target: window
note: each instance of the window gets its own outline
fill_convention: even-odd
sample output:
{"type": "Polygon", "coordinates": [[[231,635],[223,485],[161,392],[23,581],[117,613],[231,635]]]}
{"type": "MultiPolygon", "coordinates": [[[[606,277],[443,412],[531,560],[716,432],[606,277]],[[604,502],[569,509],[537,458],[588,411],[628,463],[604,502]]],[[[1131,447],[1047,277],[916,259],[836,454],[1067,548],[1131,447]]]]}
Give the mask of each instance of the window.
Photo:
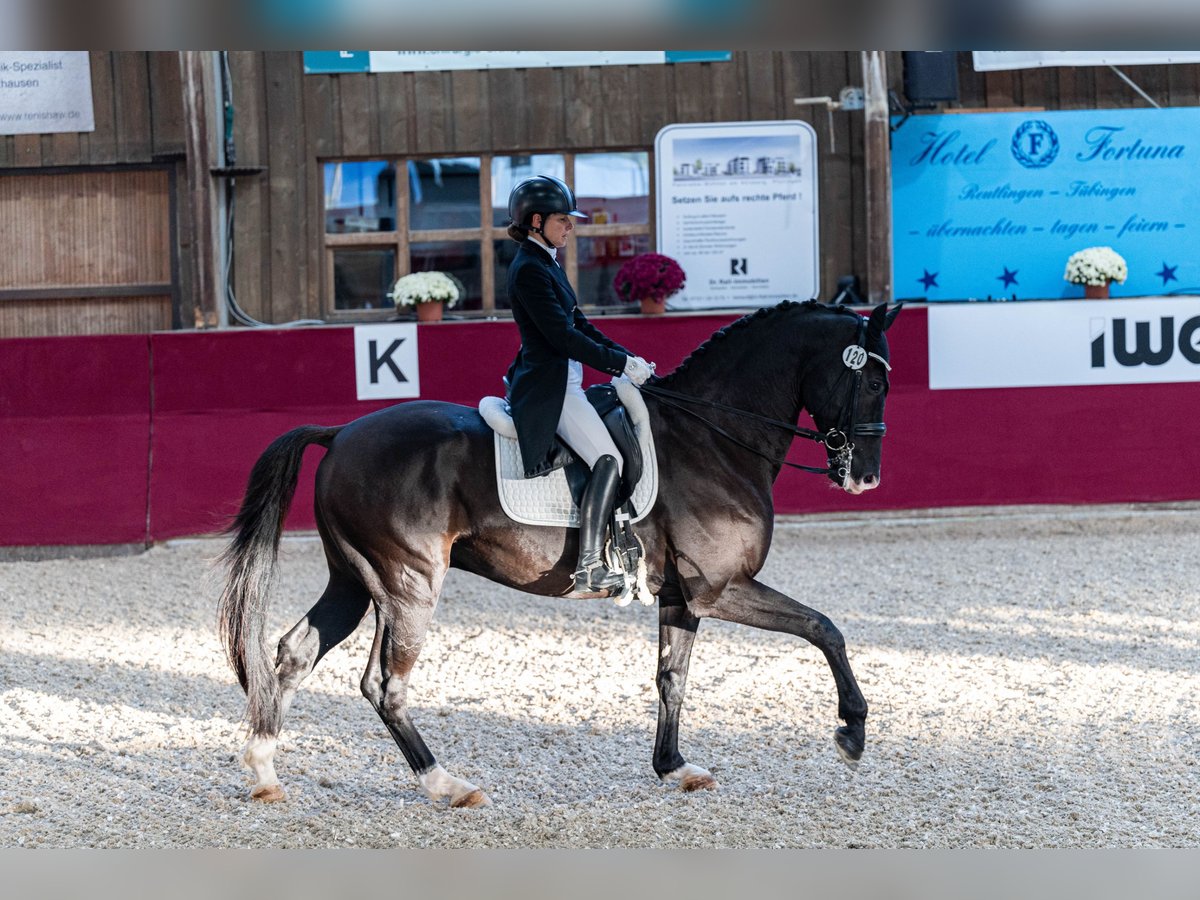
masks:
{"type": "Polygon", "coordinates": [[[387,295],[396,278],[409,272],[439,270],[454,274],[463,283],[466,295],[455,309],[454,315],[485,315],[509,308],[505,285],[507,268],[518,246],[507,237],[507,198],[514,184],[535,174],[551,174],[575,186],[578,208],[590,217],[577,223],[575,235],[560,259],[585,309],[621,309],[623,305],[612,291],[612,279],[626,258],[652,249],[649,156],[645,151],[354,161],[328,161],[324,164],[326,301],[330,319],[390,318],[395,312],[387,295]]]}

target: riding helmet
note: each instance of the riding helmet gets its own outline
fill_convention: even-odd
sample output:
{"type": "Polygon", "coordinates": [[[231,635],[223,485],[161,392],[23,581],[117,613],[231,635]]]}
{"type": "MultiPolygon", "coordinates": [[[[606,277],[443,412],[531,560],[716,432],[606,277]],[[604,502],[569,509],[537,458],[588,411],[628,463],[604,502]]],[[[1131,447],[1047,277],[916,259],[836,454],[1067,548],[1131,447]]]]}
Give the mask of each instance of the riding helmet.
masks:
{"type": "Polygon", "coordinates": [[[546,175],[539,175],[519,182],[511,191],[508,204],[508,209],[511,221],[518,226],[527,227],[534,213],[545,215],[561,213],[580,218],[588,217],[577,210],[575,197],[571,189],[561,180],[555,177],[546,175]]]}

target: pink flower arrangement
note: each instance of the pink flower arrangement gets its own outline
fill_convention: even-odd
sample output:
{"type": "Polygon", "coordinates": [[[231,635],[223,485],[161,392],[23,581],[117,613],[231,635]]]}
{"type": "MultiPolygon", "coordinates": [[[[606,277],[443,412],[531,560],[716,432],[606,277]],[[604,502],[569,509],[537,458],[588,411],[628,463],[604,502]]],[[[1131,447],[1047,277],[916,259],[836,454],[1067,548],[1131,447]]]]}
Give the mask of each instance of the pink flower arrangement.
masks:
{"type": "Polygon", "coordinates": [[[635,302],[645,299],[661,303],[676,293],[686,284],[685,274],[679,264],[672,258],[661,254],[647,253],[635,257],[622,265],[613,282],[613,287],[618,297],[625,302],[635,302]]]}

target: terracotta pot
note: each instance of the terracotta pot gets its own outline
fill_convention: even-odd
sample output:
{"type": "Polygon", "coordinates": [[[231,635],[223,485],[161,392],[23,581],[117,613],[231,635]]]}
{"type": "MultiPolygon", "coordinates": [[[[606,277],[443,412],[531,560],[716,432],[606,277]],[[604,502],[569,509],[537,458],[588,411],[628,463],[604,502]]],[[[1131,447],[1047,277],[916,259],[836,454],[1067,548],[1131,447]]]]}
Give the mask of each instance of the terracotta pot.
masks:
{"type": "Polygon", "coordinates": [[[1110,282],[1100,285],[1084,284],[1084,295],[1086,299],[1108,299],[1110,296],[1110,282]]]}
{"type": "Polygon", "coordinates": [[[644,298],[640,300],[640,310],[643,315],[661,315],[665,313],[665,301],[658,301],[644,298]]]}
{"type": "Polygon", "coordinates": [[[425,302],[416,304],[417,321],[428,322],[441,321],[443,317],[444,305],[439,302],[425,302]]]}

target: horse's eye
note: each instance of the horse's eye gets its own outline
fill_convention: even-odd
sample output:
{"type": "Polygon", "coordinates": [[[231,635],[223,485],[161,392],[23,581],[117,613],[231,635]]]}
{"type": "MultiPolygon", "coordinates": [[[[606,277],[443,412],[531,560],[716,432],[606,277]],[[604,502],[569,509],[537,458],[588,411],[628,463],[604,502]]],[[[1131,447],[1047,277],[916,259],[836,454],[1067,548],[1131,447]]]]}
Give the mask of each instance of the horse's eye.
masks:
{"type": "Polygon", "coordinates": [[[883,388],[883,383],[878,380],[870,380],[867,385],[869,391],[874,394],[877,394],[881,392],[883,388]]]}

